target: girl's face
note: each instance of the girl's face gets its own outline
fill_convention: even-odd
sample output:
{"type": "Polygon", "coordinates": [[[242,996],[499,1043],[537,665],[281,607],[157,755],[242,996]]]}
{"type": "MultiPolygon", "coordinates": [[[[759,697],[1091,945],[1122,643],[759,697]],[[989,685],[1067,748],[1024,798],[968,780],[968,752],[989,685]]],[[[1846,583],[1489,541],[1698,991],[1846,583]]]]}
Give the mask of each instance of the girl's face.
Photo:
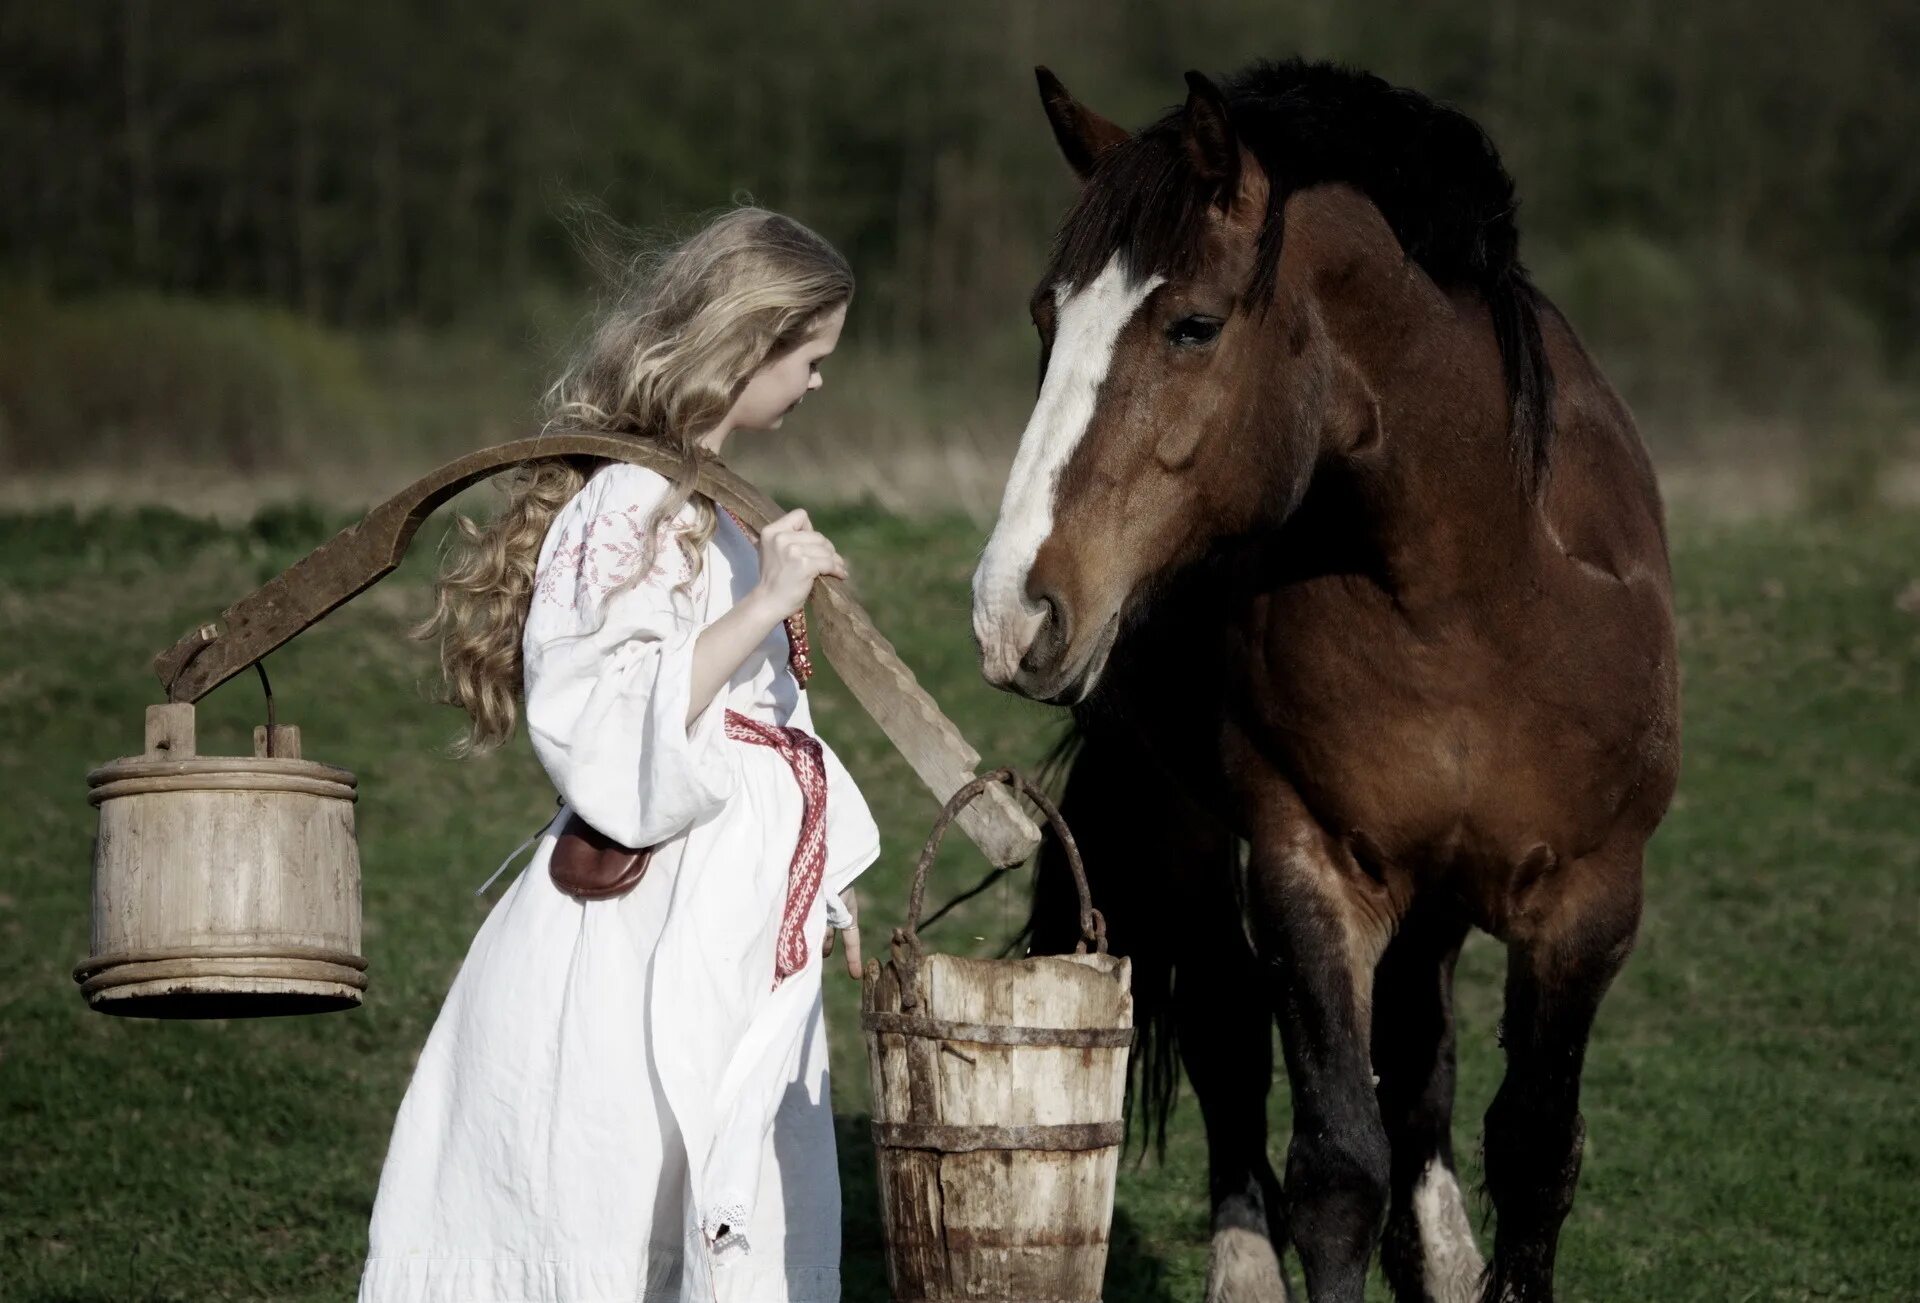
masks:
{"type": "Polygon", "coordinates": [[[786,414],[824,383],[819,365],[836,347],[847,315],[844,303],[824,316],[811,334],[795,347],[768,360],[755,372],[735,403],[727,423],[733,428],[771,430],[780,428],[786,414]]]}

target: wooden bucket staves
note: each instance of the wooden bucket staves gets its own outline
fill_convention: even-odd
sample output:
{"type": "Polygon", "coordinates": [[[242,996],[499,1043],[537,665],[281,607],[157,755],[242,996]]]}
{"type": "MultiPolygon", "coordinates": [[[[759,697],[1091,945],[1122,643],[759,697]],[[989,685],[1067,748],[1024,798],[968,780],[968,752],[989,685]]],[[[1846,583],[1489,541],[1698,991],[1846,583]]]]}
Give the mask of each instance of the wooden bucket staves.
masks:
{"type": "Polygon", "coordinates": [[[94,859],[91,955],[73,971],[90,1006],[99,1012],[164,1019],[302,1014],[354,1008],[368,982],[361,946],[360,868],[353,824],[357,782],[349,771],[301,758],[299,728],[272,723],[255,729],[253,757],[198,755],[193,705],[173,702],[147,708],[145,754],[118,759],[89,773],[90,801],[100,809],[94,859]]]}
{"type": "Polygon", "coordinates": [[[905,926],[894,933],[891,962],[869,961],[863,979],[863,1023],[872,1083],[873,1130],[891,1291],[895,1301],[968,1299],[1092,1303],[1100,1298],[1108,1249],[1133,1017],[1129,960],[1107,955],[1103,919],[1093,907],[1077,848],[1053,803],[1026,779],[1005,768],[983,776],[956,791],[937,822],[918,862],[905,926]],[[948,824],[962,807],[998,781],[1033,799],[1063,845],[1078,888],[1082,939],[1073,954],[996,961],[923,953],[917,930],[928,872],[948,824]]]}

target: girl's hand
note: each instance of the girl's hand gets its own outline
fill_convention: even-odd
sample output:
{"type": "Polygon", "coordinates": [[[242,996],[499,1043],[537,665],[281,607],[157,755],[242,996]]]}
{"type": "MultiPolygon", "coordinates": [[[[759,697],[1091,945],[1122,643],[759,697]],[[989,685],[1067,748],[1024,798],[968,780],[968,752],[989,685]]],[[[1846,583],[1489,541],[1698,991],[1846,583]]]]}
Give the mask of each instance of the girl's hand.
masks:
{"type": "MultiPolygon", "coordinates": [[[[849,976],[858,981],[862,976],[858,904],[855,889],[850,886],[841,893],[841,900],[853,920],[847,928],[839,929],[846,937],[845,960],[849,976]]],[[[836,929],[829,927],[822,951],[823,958],[832,956],[835,944],[834,935],[836,929]]]]}
{"type": "Polygon", "coordinates": [[[806,511],[797,509],[769,523],[760,533],[760,576],[755,592],[777,619],[784,619],[801,610],[817,578],[823,575],[844,579],[848,576],[845,561],[825,536],[813,530],[806,511]]]}

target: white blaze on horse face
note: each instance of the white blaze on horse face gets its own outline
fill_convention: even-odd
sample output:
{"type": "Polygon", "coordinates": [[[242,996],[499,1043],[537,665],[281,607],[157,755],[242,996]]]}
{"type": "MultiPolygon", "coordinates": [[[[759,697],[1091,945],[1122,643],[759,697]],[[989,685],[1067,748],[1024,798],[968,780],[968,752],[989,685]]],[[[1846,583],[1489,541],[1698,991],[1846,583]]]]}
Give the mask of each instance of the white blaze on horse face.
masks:
{"type": "Polygon", "coordinates": [[[1117,253],[1091,282],[1075,290],[1063,283],[1055,286],[1056,332],[1040,392],[1016,453],[996,525],[973,579],[973,619],[987,678],[996,683],[1010,682],[1042,624],[1046,609],[1026,597],[1026,582],[1037,553],[1052,531],[1054,498],[1063,469],[1086,433],[1120,333],[1163,277],[1156,274],[1138,282],[1128,279],[1117,253]]]}

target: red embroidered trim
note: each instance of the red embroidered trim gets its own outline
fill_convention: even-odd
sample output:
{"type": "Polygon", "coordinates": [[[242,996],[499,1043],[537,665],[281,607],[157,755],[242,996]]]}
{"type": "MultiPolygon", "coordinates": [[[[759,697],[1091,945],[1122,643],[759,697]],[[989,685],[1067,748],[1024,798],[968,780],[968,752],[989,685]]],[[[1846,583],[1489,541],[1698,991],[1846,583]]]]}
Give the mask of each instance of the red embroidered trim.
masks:
{"type": "Polygon", "coordinates": [[[758,722],[730,709],[725,716],[726,734],[733,740],[772,748],[790,763],[803,798],[802,822],[788,877],[788,885],[776,947],[773,987],[777,989],[783,979],[804,967],[810,954],[805,922],[823,881],[826,864],[826,815],[827,783],[821,744],[804,730],[758,722]]]}

